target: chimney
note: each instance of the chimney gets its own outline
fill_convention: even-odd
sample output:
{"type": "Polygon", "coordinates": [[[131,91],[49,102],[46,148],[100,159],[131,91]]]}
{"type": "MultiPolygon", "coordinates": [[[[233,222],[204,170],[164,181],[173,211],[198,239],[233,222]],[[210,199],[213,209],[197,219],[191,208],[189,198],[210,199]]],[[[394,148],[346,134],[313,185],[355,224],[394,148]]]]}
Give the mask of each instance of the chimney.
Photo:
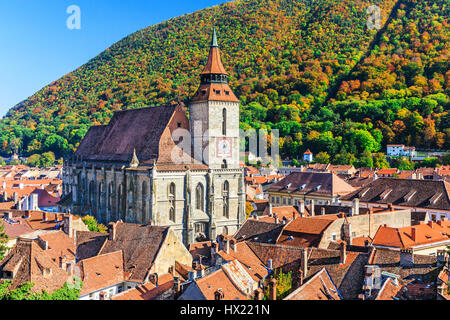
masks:
{"type": "Polygon", "coordinates": [[[225,240],[225,251],[228,255],[230,252],[230,241],[226,239],[225,240]]]}
{"type": "Polygon", "coordinates": [[[321,215],[325,215],[326,210],[325,207],[321,207],[321,215]]]}
{"type": "Polygon", "coordinates": [[[116,233],[117,223],[113,222],[111,222],[109,223],[110,227],[108,239],[112,241],[114,241],[116,238],[116,233]]]}
{"type": "Polygon", "coordinates": [[[304,248],[302,251],[301,268],[304,277],[307,277],[308,272],[308,253],[307,248],[304,248]]]}
{"type": "Polygon", "coordinates": [[[48,250],[48,241],[43,240],[39,238],[39,243],[43,251],[44,250],[48,250]]]}
{"type": "Polygon", "coordinates": [[[66,272],[70,274],[70,275],[74,275],[75,267],[74,262],[67,262],[66,267],[66,272]]]}
{"type": "Polygon", "coordinates": [[[263,298],[263,290],[261,288],[257,288],[259,289],[256,289],[254,293],[255,297],[255,300],[262,300],[263,298]]]}
{"type": "Polygon", "coordinates": [[[272,205],[273,204],[269,202],[268,206],[269,208],[269,216],[272,216],[273,212],[272,205]]]}
{"type": "Polygon", "coordinates": [[[279,220],[276,214],[276,212],[273,216],[275,220],[275,223],[278,224],[279,222],[279,220]]]}
{"type": "Polygon", "coordinates": [[[270,287],[269,300],[277,300],[277,280],[274,278],[273,277],[270,281],[270,287]]]}
{"type": "Polygon", "coordinates": [[[223,300],[224,298],[224,293],[222,289],[220,288],[217,290],[216,290],[214,294],[215,300],[223,300]]]}
{"type": "Polygon", "coordinates": [[[355,215],[359,215],[359,198],[355,198],[354,200],[353,198],[352,205],[352,216],[355,215]]]}
{"type": "Polygon", "coordinates": [[[340,246],[340,264],[345,264],[346,260],[346,256],[347,254],[346,249],[346,245],[345,243],[341,243],[340,246]]]}
{"type": "Polygon", "coordinates": [[[272,259],[268,259],[268,264],[267,262],[268,269],[272,270],[273,268],[273,263],[272,259]]]}
{"type": "Polygon", "coordinates": [[[211,265],[215,265],[216,259],[216,254],[218,251],[218,246],[216,242],[215,241],[211,241],[210,256],[211,254],[211,265]]]}
{"type": "Polygon", "coordinates": [[[60,268],[64,269],[65,270],[67,269],[67,265],[66,258],[65,256],[60,256],[59,259],[60,268]]]}
{"type": "Polygon", "coordinates": [[[173,285],[174,299],[176,300],[178,298],[180,291],[180,283],[179,276],[174,276],[173,285]]]}
{"type": "Polygon", "coordinates": [[[411,249],[401,249],[400,252],[400,266],[405,267],[412,267],[414,264],[414,257],[413,250],[411,249]]]}
{"type": "Polygon", "coordinates": [[[350,223],[346,222],[344,222],[343,227],[343,231],[344,239],[348,245],[352,245],[352,228],[350,223]]]}
{"type": "Polygon", "coordinates": [[[233,237],[230,241],[231,250],[234,250],[232,251],[237,252],[237,242],[233,237]]]}
{"type": "Polygon", "coordinates": [[[416,242],[417,236],[416,231],[417,233],[416,227],[412,227],[411,230],[411,236],[414,242],[415,240],[416,242]]]}
{"type": "Polygon", "coordinates": [[[152,273],[154,274],[150,274],[149,279],[149,280],[153,285],[158,286],[158,278],[159,278],[157,273],[152,273]]]}
{"type": "Polygon", "coordinates": [[[64,216],[64,231],[71,239],[75,234],[75,232],[73,228],[73,216],[70,214],[64,216]]]}
{"type": "Polygon", "coordinates": [[[302,217],[305,211],[305,204],[304,200],[300,200],[300,213],[302,217]]]}
{"type": "Polygon", "coordinates": [[[7,193],[6,189],[3,193],[3,201],[6,202],[7,200],[7,193]]]}
{"type": "Polygon", "coordinates": [[[445,287],[444,284],[441,284],[441,285],[437,287],[438,294],[442,296],[444,296],[444,291],[445,287]]]}
{"type": "Polygon", "coordinates": [[[19,189],[22,190],[23,190],[24,186],[23,183],[19,183],[19,189]]]}
{"type": "Polygon", "coordinates": [[[315,200],[313,199],[311,199],[310,210],[310,212],[311,216],[315,216],[315,202],[314,204],[315,200]]]}
{"type": "Polygon", "coordinates": [[[16,192],[14,192],[14,204],[17,204],[19,202],[18,193],[16,192]]]}
{"type": "Polygon", "coordinates": [[[298,271],[298,285],[299,287],[303,285],[304,279],[303,271],[301,269],[299,270],[298,271]]]}

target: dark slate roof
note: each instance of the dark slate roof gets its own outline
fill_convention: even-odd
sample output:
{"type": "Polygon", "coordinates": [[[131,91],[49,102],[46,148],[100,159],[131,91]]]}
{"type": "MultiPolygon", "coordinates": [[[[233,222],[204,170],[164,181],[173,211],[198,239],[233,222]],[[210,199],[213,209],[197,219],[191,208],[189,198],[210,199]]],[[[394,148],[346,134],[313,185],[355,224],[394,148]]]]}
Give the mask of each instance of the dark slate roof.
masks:
{"type": "Polygon", "coordinates": [[[235,235],[233,236],[236,240],[241,241],[247,240],[266,243],[274,243],[282,231],[284,225],[280,224],[265,222],[254,219],[247,219],[241,227],[237,231],[235,235]]]}
{"type": "Polygon", "coordinates": [[[108,234],[96,232],[86,231],[77,231],[76,236],[77,246],[76,251],[77,261],[89,258],[98,255],[100,250],[105,242],[108,236],[108,234]]]}
{"type": "Polygon", "coordinates": [[[123,251],[124,258],[125,272],[129,272],[129,279],[133,281],[144,282],[149,271],[163,242],[167,235],[169,227],[164,227],[129,223],[117,222],[116,227],[116,236],[115,240],[107,240],[104,246],[98,254],[103,254],[121,250],[123,251]]]}
{"type": "Polygon", "coordinates": [[[160,138],[163,132],[176,109],[176,105],[165,106],[149,107],[138,109],[134,109],[119,111],[115,112],[113,117],[108,125],[96,126],[91,127],[75,152],[75,157],[80,156],[85,160],[116,161],[127,162],[131,161],[134,148],[140,162],[158,158],[159,146],[160,138]]]}
{"type": "MultiPolygon", "coordinates": [[[[400,300],[420,300],[435,299],[436,289],[436,278],[439,273],[439,269],[436,264],[437,256],[421,255],[414,254],[414,264],[410,266],[400,266],[400,251],[391,250],[382,248],[376,248],[368,264],[379,266],[381,272],[386,272],[400,276],[399,278],[401,285],[405,287],[400,291],[399,296],[400,300]]],[[[379,290],[374,290],[373,295],[377,294],[379,290]]]]}
{"type": "Polygon", "coordinates": [[[248,245],[261,261],[267,265],[268,259],[272,259],[272,265],[275,270],[279,268],[286,272],[292,271],[294,280],[298,275],[298,271],[301,267],[302,252],[304,249],[308,250],[308,272],[307,277],[303,280],[307,281],[324,267],[326,268],[333,281],[338,288],[344,299],[357,299],[358,295],[361,291],[364,279],[364,267],[368,261],[369,255],[365,253],[353,252],[347,251],[347,258],[345,264],[340,264],[340,251],[336,250],[313,248],[304,248],[281,245],[267,244],[252,242],[247,242],[248,245]]]}
{"type": "Polygon", "coordinates": [[[386,204],[391,203],[395,205],[433,209],[450,210],[450,184],[444,181],[428,180],[401,179],[391,178],[379,178],[364,187],[341,198],[341,200],[347,200],[351,201],[355,198],[359,198],[362,202],[379,203],[386,204]],[[389,192],[384,200],[380,195],[389,192]],[[429,200],[439,197],[434,204],[429,200]]]}
{"type": "Polygon", "coordinates": [[[284,192],[296,194],[312,194],[329,196],[339,194],[345,194],[353,191],[355,189],[335,175],[331,173],[305,172],[293,172],[280,181],[272,185],[267,191],[280,192],[284,192]],[[303,184],[305,188],[302,188],[303,184]],[[320,189],[316,188],[320,186],[320,189]]]}
{"type": "Polygon", "coordinates": [[[437,270],[436,264],[437,256],[422,255],[414,254],[414,265],[412,266],[404,267],[400,265],[400,251],[391,250],[382,248],[376,248],[369,263],[373,265],[377,265],[383,271],[399,275],[402,280],[419,280],[419,282],[434,281],[437,274],[435,271],[437,270]]]}

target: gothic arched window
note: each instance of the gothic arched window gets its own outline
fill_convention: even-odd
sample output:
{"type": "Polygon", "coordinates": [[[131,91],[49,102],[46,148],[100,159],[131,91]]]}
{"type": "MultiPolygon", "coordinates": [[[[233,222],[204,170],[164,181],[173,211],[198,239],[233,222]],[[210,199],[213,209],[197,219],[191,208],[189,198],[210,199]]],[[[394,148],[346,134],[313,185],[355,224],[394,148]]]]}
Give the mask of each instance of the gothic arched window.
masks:
{"type": "Polygon", "coordinates": [[[146,223],[147,221],[147,196],[148,198],[147,189],[147,184],[145,180],[142,184],[142,216],[141,214],[142,223],[146,223]]]}
{"type": "Polygon", "coordinates": [[[196,188],[196,209],[204,211],[204,189],[202,184],[200,183],[199,183],[196,188]]]}
{"type": "Polygon", "coordinates": [[[225,137],[226,133],[226,131],[227,123],[226,125],[227,119],[227,111],[224,107],[222,114],[222,133],[225,137]]]}
{"type": "Polygon", "coordinates": [[[111,212],[112,208],[113,191],[113,182],[110,182],[108,187],[107,206],[108,211],[111,212]]]}
{"type": "Polygon", "coordinates": [[[225,181],[223,187],[222,198],[223,196],[223,216],[229,218],[229,182],[227,181],[225,181]]]}
{"type": "Polygon", "coordinates": [[[89,184],[89,203],[92,211],[93,210],[95,209],[95,192],[96,194],[95,186],[95,182],[93,181],[92,180],[89,184]]]}
{"type": "Polygon", "coordinates": [[[168,196],[169,200],[169,217],[170,221],[175,222],[175,194],[176,192],[175,183],[171,183],[169,186],[169,192],[168,196]]]}

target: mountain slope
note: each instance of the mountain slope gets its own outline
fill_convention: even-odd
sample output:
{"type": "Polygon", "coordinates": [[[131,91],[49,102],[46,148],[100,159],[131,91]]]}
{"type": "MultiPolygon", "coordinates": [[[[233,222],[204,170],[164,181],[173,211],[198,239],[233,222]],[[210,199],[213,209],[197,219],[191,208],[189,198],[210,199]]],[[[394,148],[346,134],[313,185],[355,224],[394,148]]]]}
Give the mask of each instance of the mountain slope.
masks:
{"type": "MultiPolygon", "coordinates": [[[[396,70],[391,70],[391,59],[396,46],[402,46],[405,60],[414,54],[425,55],[421,61],[431,66],[416,70],[414,66],[399,67],[416,76],[425,74],[425,80],[396,77],[395,90],[405,90],[412,85],[428,82],[428,76],[440,83],[432,90],[414,90],[409,95],[420,100],[426,96],[441,94],[431,100],[431,111],[439,111],[439,120],[432,139],[426,142],[431,147],[445,147],[448,125],[441,127],[448,119],[448,65],[435,57],[447,55],[446,46],[434,42],[448,35],[447,15],[439,9],[446,6],[446,0],[428,1],[405,0],[398,3],[392,0],[365,1],[343,0],[239,0],[185,15],[139,31],[118,42],[83,66],[44,88],[28,99],[12,108],[0,124],[1,153],[6,154],[16,148],[23,154],[41,153],[50,150],[60,155],[71,153],[77,146],[90,125],[107,123],[115,110],[182,101],[186,103],[197,87],[199,79],[198,75],[206,61],[210,33],[213,25],[217,27],[224,64],[231,75],[230,84],[242,103],[241,126],[245,128],[249,126],[281,129],[281,150],[284,156],[296,156],[308,147],[314,152],[327,151],[332,157],[349,151],[358,157],[363,151],[377,151],[384,142],[401,140],[426,144],[413,139],[421,132],[409,133],[400,132],[387,140],[389,133],[385,128],[399,118],[396,113],[403,105],[381,122],[365,121],[360,114],[349,114],[347,109],[375,108],[378,113],[393,109],[383,103],[374,107],[370,103],[408,97],[408,94],[387,94],[392,83],[386,83],[381,87],[372,84],[382,74],[388,78],[396,70]],[[396,39],[406,36],[399,33],[398,25],[415,29],[411,24],[429,32],[432,51],[422,52],[412,39],[396,39]],[[396,26],[378,31],[366,28],[367,16],[366,10],[369,5],[378,5],[382,10],[382,26],[390,14],[396,26]],[[353,144],[362,139],[366,142],[356,149],[353,144]],[[385,57],[379,57],[380,47],[385,57]],[[390,38],[399,41],[390,44],[390,38]],[[371,84],[370,90],[361,90],[371,84]]],[[[418,109],[423,124],[427,114],[418,109]]]]}

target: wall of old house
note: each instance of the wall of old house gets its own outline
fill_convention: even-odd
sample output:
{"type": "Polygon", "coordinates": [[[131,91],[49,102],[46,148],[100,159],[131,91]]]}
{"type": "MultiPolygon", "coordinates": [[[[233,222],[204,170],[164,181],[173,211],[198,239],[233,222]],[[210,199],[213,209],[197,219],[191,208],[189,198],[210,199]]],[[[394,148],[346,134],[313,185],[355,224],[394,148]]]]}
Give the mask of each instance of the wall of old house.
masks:
{"type": "Polygon", "coordinates": [[[159,251],[152,267],[149,273],[156,273],[160,275],[167,273],[169,273],[169,268],[174,267],[176,261],[188,266],[192,266],[192,256],[186,248],[181,240],[178,236],[173,230],[169,229],[167,236],[164,242],[159,251]]]}
{"type": "Polygon", "coordinates": [[[398,228],[412,225],[411,224],[411,210],[407,209],[389,212],[368,214],[349,216],[344,219],[342,218],[335,220],[325,231],[319,244],[319,248],[327,248],[332,239],[333,234],[337,235],[337,240],[344,240],[344,230],[343,226],[346,221],[351,224],[352,237],[369,237],[373,238],[380,226],[385,224],[391,227],[398,228]]]}

